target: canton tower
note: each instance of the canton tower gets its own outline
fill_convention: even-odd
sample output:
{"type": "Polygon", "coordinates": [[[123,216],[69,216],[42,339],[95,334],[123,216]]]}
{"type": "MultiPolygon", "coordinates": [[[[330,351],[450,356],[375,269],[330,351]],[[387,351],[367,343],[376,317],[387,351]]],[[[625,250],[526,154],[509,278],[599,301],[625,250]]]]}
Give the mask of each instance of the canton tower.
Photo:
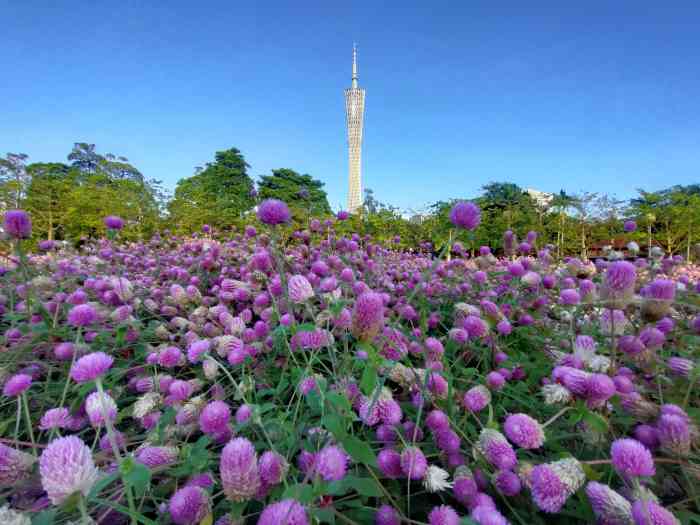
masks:
{"type": "Polygon", "coordinates": [[[358,86],[357,63],[357,49],[353,45],[352,82],[350,88],[345,89],[346,118],[348,138],[349,174],[348,212],[355,213],[362,205],[361,157],[363,130],[363,124],[365,100],[365,90],[358,86]]]}

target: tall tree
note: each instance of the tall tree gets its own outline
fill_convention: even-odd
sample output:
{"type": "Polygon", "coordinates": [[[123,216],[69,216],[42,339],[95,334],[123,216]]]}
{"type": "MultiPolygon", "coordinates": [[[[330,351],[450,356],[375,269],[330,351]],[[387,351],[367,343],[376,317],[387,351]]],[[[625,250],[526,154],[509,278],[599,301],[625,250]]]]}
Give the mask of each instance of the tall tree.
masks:
{"type": "Polygon", "coordinates": [[[274,198],[282,200],[288,204],[295,217],[301,218],[310,215],[319,215],[330,214],[331,210],[327,199],[327,195],[323,188],[324,183],[311,177],[307,174],[300,174],[290,169],[283,168],[272,170],[272,175],[262,175],[258,184],[258,194],[261,199],[274,198]]]}
{"type": "Polygon", "coordinates": [[[70,201],[69,197],[74,185],[77,173],[67,165],[60,163],[34,163],[27,166],[27,170],[31,177],[31,181],[28,188],[25,206],[32,216],[34,232],[36,236],[49,239],[62,238],[65,230],[65,220],[68,210],[70,201]]]}
{"type": "Polygon", "coordinates": [[[30,178],[26,168],[27,154],[18,153],[7,153],[5,158],[0,158],[0,197],[4,208],[20,208],[28,187],[30,178]]]}
{"type": "Polygon", "coordinates": [[[220,227],[229,226],[241,218],[243,213],[254,207],[254,184],[247,172],[249,166],[238,149],[232,148],[227,150],[216,152],[214,162],[208,163],[206,167],[191,177],[180,180],[176,187],[173,200],[169,204],[168,208],[172,222],[180,229],[191,231],[206,223],[220,227]]]}

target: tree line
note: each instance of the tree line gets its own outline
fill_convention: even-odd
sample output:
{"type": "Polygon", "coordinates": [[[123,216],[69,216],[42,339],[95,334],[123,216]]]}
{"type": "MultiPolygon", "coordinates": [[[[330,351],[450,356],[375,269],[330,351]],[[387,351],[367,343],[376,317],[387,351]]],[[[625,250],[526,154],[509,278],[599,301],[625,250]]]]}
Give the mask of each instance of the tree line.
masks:
{"type": "MultiPolygon", "coordinates": [[[[73,242],[103,234],[103,217],[116,214],[125,220],[124,236],[128,239],[144,239],[159,231],[187,234],[200,230],[205,224],[220,231],[235,230],[254,220],[253,208],[264,198],[282,199],[290,206],[295,227],[306,228],[310,217],[330,217],[332,213],[322,181],[288,168],[276,169],[254,182],[242,152],[235,148],[216,152],[213,160],[178,182],[172,196],[165,190],[161,181],[147,178],[124,157],[98,153],[94,144],[76,143],[64,162],[30,163],[27,155],[10,153],[0,160],[0,205],[5,209],[22,208],[32,213],[35,239],[67,240],[73,242]]],[[[569,194],[563,191],[543,198],[508,182],[492,182],[482,187],[479,195],[465,196],[432,204],[422,213],[408,214],[377,199],[372,191],[367,188],[362,210],[340,226],[348,231],[365,233],[407,249],[438,249],[451,239],[458,240],[468,249],[476,250],[482,244],[498,249],[506,229],[523,238],[529,231],[538,231],[538,245],[552,244],[557,255],[593,256],[606,244],[616,246],[634,240],[643,249],[659,244],[667,253],[691,256],[694,245],[700,241],[700,184],[671,187],[656,193],[638,189],[638,195],[627,202],[598,191],[569,194]],[[481,226],[463,238],[454,239],[447,213],[456,200],[471,200],[479,205],[482,215],[481,226]],[[637,231],[623,234],[623,222],[636,220],[637,231]]]]}

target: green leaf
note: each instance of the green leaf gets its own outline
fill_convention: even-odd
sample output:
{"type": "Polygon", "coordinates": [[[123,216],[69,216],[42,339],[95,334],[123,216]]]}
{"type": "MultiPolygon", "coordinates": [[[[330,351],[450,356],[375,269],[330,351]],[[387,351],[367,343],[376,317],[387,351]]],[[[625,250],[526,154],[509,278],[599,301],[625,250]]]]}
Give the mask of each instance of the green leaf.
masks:
{"type": "Polygon", "coordinates": [[[33,516],[31,520],[31,525],[53,525],[55,517],[57,512],[56,509],[50,509],[41,512],[33,516]]]}
{"type": "Polygon", "coordinates": [[[381,497],[383,493],[382,492],[374,479],[370,478],[360,478],[349,474],[345,479],[347,485],[356,490],[360,495],[370,497],[381,497]]]}
{"type": "Polygon", "coordinates": [[[377,382],[377,369],[372,365],[368,364],[365,368],[363,372],[360,384],[360,388],[365,395],[370,395],[374,390],[376,386],[377,382]]]}
{"type": "Polygon", "coordinates": [[[593,412],[589,410],[586,410],[583,415],[583,421],[595,431],[601,433],[607,432],[608,428],[608,424],[605,418],[603,418],[600,414],[593,412]]]}
{"type": "Polygon", "coordinates": [[[347,434],[343,420],[339,415],[335,414],[326,414],[322,420],[322,425],[328,430],[335,436],[337,440],[342,440],[347,434]]]}
{"type": "Polygon", "coordinates": [[[346,452],[357,462],[367,464],[371,466],[376,466],[377,462],[376,455],[368,444],[354,436],[346,436],[341,442],[346,452]]]}
{"type": "Polygon", "coordinates": [[[136,497],[141,497],[145,492],[151,480],[151,471],[144,465],[136,461],[131,457],[127,457],[120,465],[120,471],[124,482],[133,487],[136,497]]]}
{"type": "Polygon", "coordinates": [[[292,498],[304,504],[308,504],[312,502],[314,497],[314,493],[313,488],[310,484],[296,484],[288,487],[283,494],[282,499],[292,498]]]}
{"type": "Polygon", "coordinates": [[[320,523],[324,523],[335,524],[335,514],[333,508],[317,508],[310,511],[313,515],[320,523]]]}

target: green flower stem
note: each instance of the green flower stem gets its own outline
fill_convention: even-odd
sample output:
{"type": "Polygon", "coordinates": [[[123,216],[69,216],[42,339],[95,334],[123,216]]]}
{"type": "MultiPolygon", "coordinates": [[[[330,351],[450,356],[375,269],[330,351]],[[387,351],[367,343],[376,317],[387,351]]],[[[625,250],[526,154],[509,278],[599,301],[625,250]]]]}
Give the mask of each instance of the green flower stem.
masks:
{"type": "Polygon", "coordinates": [[[37,456],[36,445],[29,408],[27,399],[26,392],[23,392],[20,397],[21,397],[21,401],[24,408],[24,413],[30,439],[32,446],[32,452],[35,457],[37,456]]]}

